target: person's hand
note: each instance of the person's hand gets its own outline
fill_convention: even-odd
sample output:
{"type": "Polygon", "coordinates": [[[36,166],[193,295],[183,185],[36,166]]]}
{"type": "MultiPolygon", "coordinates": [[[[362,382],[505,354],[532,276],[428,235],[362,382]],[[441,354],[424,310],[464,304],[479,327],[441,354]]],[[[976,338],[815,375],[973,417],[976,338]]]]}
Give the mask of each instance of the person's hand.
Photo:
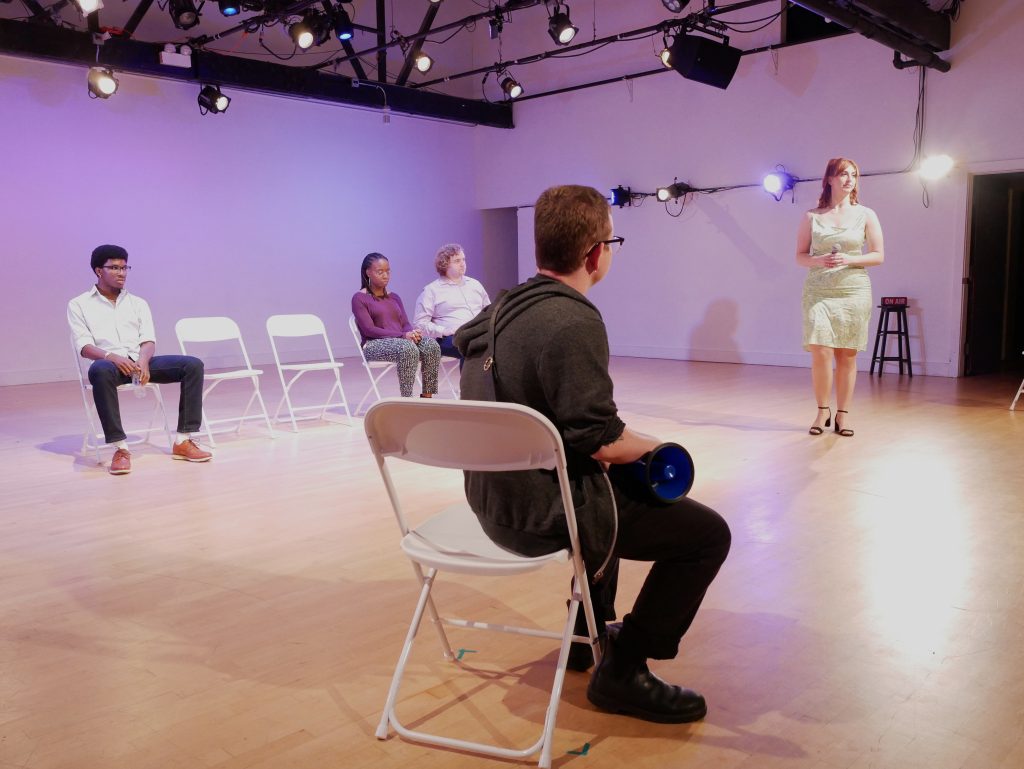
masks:
{"type": "Polygon", "coordinates": [[[127,357],[114,354],[110,354],[105,358],[116,366],[120,373],[126,376],[130,377],[137,368],[137,364],[129,358],[127,357]]]}
{"type": "Polygon", "coordinates": [[[148,364],[148,362],[140,362],[136,364],[139,374],[139,383],[144,386],[150,382],[151,374],[148,364]]]}
{"type": "Polygon", "coordinates": [[[414,329],[406,333],[405,337],[417,344],[421,341],[422,337],[421,333],[418,329],[414,329]]]}
{"type": "Polygon", "coordinates": [[[824,260],[825,266],[829,268],[843,266],[850,263],[845,254],[838,252],[834,252],[825,255],[824,260]]]}

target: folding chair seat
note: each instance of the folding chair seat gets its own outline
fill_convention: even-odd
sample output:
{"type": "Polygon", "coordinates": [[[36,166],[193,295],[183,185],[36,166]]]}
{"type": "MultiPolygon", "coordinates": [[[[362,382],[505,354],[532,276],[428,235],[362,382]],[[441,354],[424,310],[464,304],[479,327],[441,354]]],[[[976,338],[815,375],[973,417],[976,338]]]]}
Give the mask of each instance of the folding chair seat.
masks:
{"type": "MultiPolygon", "coordinates": [[[[551,765],[553,731],[571,642],[575,640],[591,643],[596,660],[600,655],[587,579],[578,544],[577,528],[562,444],[558,431],[542,414],[521,405],[506,403],[388,398],[370,406],[363,424],[402,535],[400,547],[411,562],[421,591],[394,674],[376,736],[386,740],[390,728],[411,741],[509,759],[523,759],[540,751],[539,766],[547,768],[551,765]],[[532,745],[519,750],[411,729],[402,724],[396,712],[400,684],[425,611],[436,629],[444,658],[457,664],[445,627],[489,630],[561,640],[541,735],[532,745]],[[537,558],[520,557],[497,546],[488,538],[466,502],[453,505],[414,527],[407,520],[388,466],[397,459],[438,468],[481,471],[545,469],[557,474],[569,533],[570,549],[537,558]],[[560,632],[481,621],[441,617],[431,594],[432,587],[441,572],[493,577],[514,577],[566,560],[571,564],[572,578],[568,615],[560,632]],[[574,636],[574,626],[579,605],[583,605],[590,638],[574,636]]],[[[552,589],[552,605],[564,606],[565,593],[552,589]]]]}
{"type": "Polygon", "coordinates": [[[335,360],[321,318],[312,314],[292,314],[288,315],[273,315],[266,320],[266,328],[283,390],[283,395],[275,410],[274,421],[285,421],[279,416],[282,406],[287,406],[293,431],[298,432],[296,412],[319,410],[319,415],[302,417],[297,419],[324,419],[328,409],[338,405],[343,408],[351,426],[351,417],[340,377],[340,371],[344,364],[335,360]],[[333,374],[334,382],[324,403],[316,405],[294,406],[290,392],[295,383],[305,374],[314,371],[329,371],[333,374]],[[322,360],[300,363],[282,363],[275,338],[297,338],[301,337],[318,337],[322,340],[326,357],[322,360]],[[332,403],[334,393],[338,392],[339,402],[332,403]],[[289,372],[290,378],[286,380],[284,372],[289,372]]]}
{"type": "MultiPolygon", "coordinates": [[[[95,455],[97,464],[101,463],[99,447],[104,444],[104,434],[98,427],[99,420],[92,394],[93,387],[88,380],[87,366],[83,371],[84,362],[72,336],[71,346],[76,363],[75,367],[80,385],[88,427],[83,435],[82,454],[92,451],[95,455]]],[[[151,382],[138,387],[145,394],[152,394],[155,402],[151,412],[149,426],[143,429],[124,429],[128,435],[141,434],[142,438],[135,440],[128,439],[129,445],[137,445],[147,441],[150,433],[163,429],[169,447],[173,447],[173,437],[170,431],[160,389],[156,383],[151,382]],[[158,413],[163,426],[153,426],[158,413]]],[[[133,384],[126,384],[118,387],[119,398],[125,392],[137,390],[133,384]]]]}
{"type": "Polygon", "coordinates": [[[238,326],[231,318],[221,316],[183,318],[174,325],[182,355],[190,354],[185,347],[189,343],[237,342],[244,362],[244,367],[215,373],[205,372],[204,383],[209,383],[203,392],[203,421],[211,447],[215,446],[212,425],[237,422],[236,432],[240,432],[243,422],[247,419],[264,419],[270,438],[275,436],[259,387],[259,379],[263,371],[252,366],[238,326]],[[207,397],[221,382],[248,379],[252,385],[253,391],[241,416],[221,418],[213,420],[208,419],[206,413],[207,397]],[[260,413],[248,415],[254,401],[258,401],[260,413]]]}

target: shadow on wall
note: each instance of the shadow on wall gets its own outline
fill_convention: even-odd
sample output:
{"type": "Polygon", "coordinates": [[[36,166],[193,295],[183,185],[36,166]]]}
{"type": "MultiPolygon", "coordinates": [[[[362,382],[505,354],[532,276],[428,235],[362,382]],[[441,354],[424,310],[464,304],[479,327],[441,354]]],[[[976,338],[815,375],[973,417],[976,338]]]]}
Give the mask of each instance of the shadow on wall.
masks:
{"type": "Polygon", "coordinates": [[[742,362],[735,336],[739,323],[738,305],[734,300],[721,298],[715,300],[709,304],[699,325],[695,327],[691,335],[689,347],[691,355],[700,360],[710,360],[718,362],[742,362]]]}
{"type": "Polygon", "coordinates": [[[709,221],[734,248],[735,252],[745,257],[757,276],[767,279],[775,277],[777,271],[775,265],[777,258],[765,251],[764,247],[749,234],[749,226],[741,225],[726,207],[715,202],[711,196],[701,196],[698,205],[709,221]]]}

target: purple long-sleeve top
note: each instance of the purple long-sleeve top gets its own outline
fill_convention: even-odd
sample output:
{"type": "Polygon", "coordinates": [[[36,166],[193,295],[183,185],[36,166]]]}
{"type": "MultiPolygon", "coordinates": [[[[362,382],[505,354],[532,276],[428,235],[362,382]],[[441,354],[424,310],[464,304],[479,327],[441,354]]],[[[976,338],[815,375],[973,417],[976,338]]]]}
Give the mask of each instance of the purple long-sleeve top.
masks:
{"type": "Polygon", "coordinates": [[[352,312],[361,335],[361,345],[372,339],[391,338],[403,338],[406,332],[413,330],[399,295],[390,291],[384,298],[375,297],[368,292],[359,291],[353,295],[351,303],[352,312]]]}

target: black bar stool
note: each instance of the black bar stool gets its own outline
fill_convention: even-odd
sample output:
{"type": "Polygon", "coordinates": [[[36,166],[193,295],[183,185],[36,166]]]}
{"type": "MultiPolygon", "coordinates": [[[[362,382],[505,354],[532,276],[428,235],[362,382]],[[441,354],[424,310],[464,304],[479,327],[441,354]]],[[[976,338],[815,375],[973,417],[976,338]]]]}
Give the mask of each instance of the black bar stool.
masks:
{"type": "Polygon", "coordinates": [[[878,366],[878,377],[882,376],[884,363],[888,361],[898,362],[900,375],[904,374],[904,363],[906,365],[909,376],[913,376],[907,318],[907,297],[881,297],[880,312],[869,375],[874,373],[876,362],[878,366]],[[898,344],[898,356],[886,356],[886,350],[889,334],[896,335],[898,344]],[[897,326],[895,330],[891,329],[889,325],[890,316],[896,316],[897,326]],[[878,353],[881,346],[881,354],[878,353]]]}

